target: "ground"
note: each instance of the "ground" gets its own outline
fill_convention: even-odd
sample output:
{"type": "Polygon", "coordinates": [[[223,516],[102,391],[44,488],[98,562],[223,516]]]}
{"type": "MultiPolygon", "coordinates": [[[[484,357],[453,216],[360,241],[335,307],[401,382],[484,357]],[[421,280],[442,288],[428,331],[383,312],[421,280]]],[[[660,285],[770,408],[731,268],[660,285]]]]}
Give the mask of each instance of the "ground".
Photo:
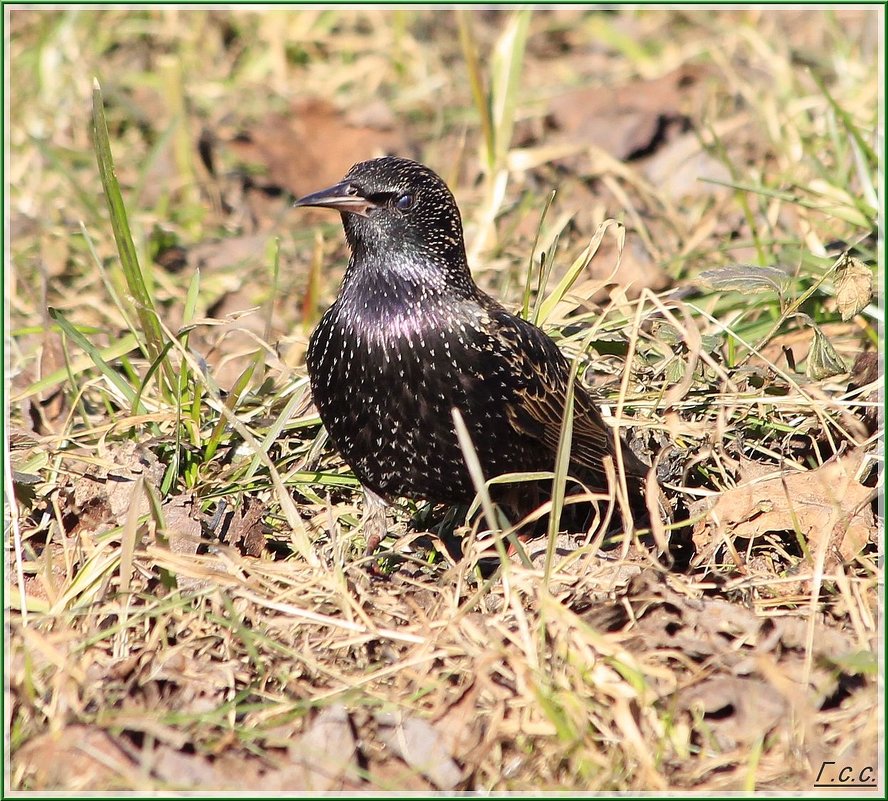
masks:
{"type": "Polygon", "coordinates": [[[885,788],[877,766],[881,739],[882,443],[878,213],[880,7],[822,9],[614,10],[287,9],[185,10],[6,9],[9,44],[7,355],[6,719],[11,762],[7,790],[445,790],[765,790],[787,793],[854,783],[862,793],[885,788]],[[648,460],[663,503],[651,526],[602,548],[601,529],[514,546],[491,576],[479,573],[475,559],[498,535],[484,514],[432,509],[412,498],[395,505],[380,553],[364,557],[358,484],[327,441],[308,393],[304,356],[309,332],[335,294],[348,256],[336,216],[290,208],[291,199],[339,180],[352,163],[385,153],[418,158],[445,177],[461,206],[472,270],[480,286],[551,333],[634,450],[648,460]],[[440,540],[445,513],[466,555],[455,561],[440,540]]]}

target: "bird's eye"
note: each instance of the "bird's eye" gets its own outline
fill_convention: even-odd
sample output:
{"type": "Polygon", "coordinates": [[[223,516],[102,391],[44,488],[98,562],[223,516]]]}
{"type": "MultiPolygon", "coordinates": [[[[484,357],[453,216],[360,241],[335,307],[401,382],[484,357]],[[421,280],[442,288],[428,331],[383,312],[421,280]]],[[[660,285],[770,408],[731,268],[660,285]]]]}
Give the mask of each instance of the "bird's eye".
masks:
{"type": "Polygon", "coordinates": [[[406,193],[398,196],[395,201],[395,206],[398,210],[403,212],[408,210],[413,207],[415,200],[413,194],[406,193]]]}

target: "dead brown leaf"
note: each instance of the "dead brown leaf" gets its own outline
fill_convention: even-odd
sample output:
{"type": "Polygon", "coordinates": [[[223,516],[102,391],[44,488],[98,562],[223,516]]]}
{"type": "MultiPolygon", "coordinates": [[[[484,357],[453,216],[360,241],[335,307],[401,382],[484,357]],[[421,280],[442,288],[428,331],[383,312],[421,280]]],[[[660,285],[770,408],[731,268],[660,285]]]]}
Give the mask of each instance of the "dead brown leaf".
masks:
{"type": "Polygon", "coordinates": [[[473,680],[456,701],[448,705],[444,712],[435,719],[434,724],[445,740],[447,752],[459,758],[462,763],[475,762],[478,755],[476,750],[483,739],[484,728],[477,714],[481,684],[478,680],[473,680]]]}
{"type": "Polygon", "coordinates": [[[193,643],[187,642],[172,647],[157,655],[145,668],[144,681],[162,681],[172,683],[178,687],[177,708],[192,713],[201,713],[217,707],[225,701],[235,684],[235,672],[238,666],[227,660],[213,659],[199,652],[193,643]]]}
{"type": "MultiPolygon", "coordinates": [[[[615,285],[621,287],[629,299],[635,299],[646,289],[656,292],[666,289],[672,281],[660,264],[656,263],[644,247],[638,234],[627,230],[626,243],[617,271],[613,271],[616,261],[616,247],[612,240],[606,239],[602,242],[602,246],[587,269],[593,281],[608,279],[608,283],[593,296],[598,303],[606,302],[608,295],[608,288],[615,285]]],[[[578,286],[576,294],[582,294],[582,290],[578,286]]]]}
{"type": "Polygon", "coordinates": [[[102,465],[91,469],[83,475],[73,478],[73,507],[70,511],[76,517],[78,529],[90,531],[106,530],[122,523],[132,503],[137,503],[139,515],[147,513],[149,508],[148,499],[143,493],[134,498],[133,490],[137,479],[143,477],[147,485],[153,488],[159,487],[163,474],[163,467],[155,456],[148,448],[133,442],[112,444],[101,450],[102,465]]]}
{"type": "Polygon", "coordinates": [[[392,115],[380,110],[378,103],[362,115],[344,113],[324,99],[313,97],[297,101],[287,115],[273,114],[227,144],[244,160],[263,165],[266,169],[269,180],[297,195],[317,190],[338,181],[355,161],[389,153],[403,153],[407,144],[392,115]]]}
{"type": "Polygon", "coordinates": [[[380,737],[387,747],[400,757],[410,767],[430,780],[436,788],[443,790],[452,790],[458,785],[462,777],[462,771],[449,754],[441,734],[434,725],[418,717],[396,713],[384,713],[377,716],[380,737]]]}
{"type": "Polygon", "coordinates": [[[852,406],[848,412],[863,421],[864,428],[862,433],[863,437],[870,437],[878,428],[880,420],[880,406],[877,386],[865,391],[863,388],[875,383],[879,376],[879,354],[875,351],[865,351],[858,353],[852,366],[848,388],[849,394],[858,390],[864,390],[856,395],[858,399],[868,403],[852,406]]]}
{"type": "MultiPolygon", "coordinates": [[[[68,405],[66,393],[62,391],[61,385],[57,385],[36,395],[36,399],[39,403],[40,411],[39,416],[42,422],[46,427],[46,431],[40,433],[58,432],[67,414],[68,405]]],[[[47,325],[39,360],[39,372],[40,378],[49,375],[65,365],[65,359],[60,336],[51,332],[50,327],[47,325]]]]}
{"type": "Polygon", "coordinates": [[[573,141],[596,145],[621,160],[637,156],[655,147],[661,139],[668,119],[678,117],[682,111],[686,96],[702,76],[702,70],[685,64],[680,68],[654,80],[629,82],[617,87],[598,86],[569,91],[553,99],[550,105],[549,122],[559,131],[550,141],[573,141]]]}
{"type": "MultiPolygon", "coordinates": [[[[59,555],[60,545],[53,548],[55,559],[48,575],[44,572],[25,576],[24,586],[27,597],[45,600],[54,603],[64,589],[67,579],[67,573],[59,555]]],[[[10,586],[15,582],[11,565],[8,567],[7,580],[10,586]]]]}
{"type": "MultiPolygon", "coordinates": [[[[247,264],[261,264],[269,237],[267,234],[250,234],[218,240],[201,242],[187,250],[187,264],[192,269],[200,269],[203,278],[219,273],[230,273],[229,286],[224,288],[236,289],[241,287],[243,278],[243,269],[231,270],[232,266],[238,268],[247,264]]],[[[240,310],[252,304],[245,304],[239,307],[240,310]]],[[[256,295],[259,288],[253,288],[256,295]]]]}
{"type": "MultiPolygon", "coordinates": [[[[866,451],[858,448],[837,456],[815,470],[780,474],[779,468],[748,461],[743,461],[737,486],[720,494],[705,519],[696,524],[693,537],[699,553],[707,551],[712,544],[714,532],[721,531],[732,538],[754,539],[768,532],[797,531],[805,537],[811,550],[816,551],[824,536],[829,538],[828,551],[837,550],[846,561],[851,559],[875,536],[875,522],[870,503],[875,490],[864,485],[860,473],[866,451]]],[[[691,513],[703,512],[704,502],[699,502],[691,513]]]]}
{"type": "Polygon", "coordinates": [[[280,770],[267,775],[263,782],[263,788],[296,791],[326,792],[346,789],[347,785],[356,781],[358,776],[357,747],[348,711],[341,704],[322,709],[303,735],[288,747],[289,764],[280,770]]]}
{"type": "Polygon", "coordinates": [[[666,196],[677,199],[691,196],[730,193],[730,189],[720,183],[731,181],[732,176],[727,166],[712,156],[702,147],[698,136],[692,132],[680,136],[664,145],[647,161],[644,171],[646,178],[666,196]]]}
{"type": "Polygon", "coordinates": [[[265,534],[268,528],[263,522],[263,517],[267,511],[266,505],[258,500],[245,497],[243,504],[234,511],[224,538],[227,543],[233,546],[241,548],[246,555],[256,557],[261,556],[265,550],[266,544],[265,534]]]}
{"type": "Polygon", "coordinates": [[[786,711],[786,701],[778,691],[760,679],[734,676],[717,676],[697,684],[678,694],[678,702],[680,707],[702,718],[720,749],[730,750],[742,745],[749,745],[765,737],[778,723],[786,711]]]}
{"type": "Polygon", "coordinates": [[[254,760],[246,760],[239,754],[228,756],[224,754],[213,760],[199,754],[190,754],[165,746],[157,748],[152,758],[153,769],[156,776],[173,788],[194,789],[198,788],[203,791],[222,790],[256,791],[262,788],[262,778],[259,764],[254,760]]]}
{"type": "MultiPolygon", "coordinates": [[[[672,587],[658,572],[648,569],[632,578],[618,600],[592,606],[583,616],[595,628],[612,631],[626,626],[626,637],[622,643],[628,651],[642,655],[658,649],[671,653],[680,653],[696,662],[706,662],[733,675],[745,675],[758,672],[757,658],[764,654],[774,654],[780,657],[784,673],[801,683],[802,671],[786,667],[790,654],[803,658],[807,644],[807,621],[789,617],[776,619],[763,616],[749,607],[719,598],[697,597],[681,592],[682,584],[677,582],[672,587]]],[[[813,656],[828,659],[855,651],[858,646],[846,633],[828,626],[821,621],[817,623],[813,656]]]]}
{"type": "Polygon", "coordinates": [[[194,494],[184,494],[170,497],[163,503],[162,508],[164,520],[166,526],[165,533],[170,549],[176,553],[196,554],[201,540],[201,527],[199,517],[199,509],[194,494]]]}
{"type": "Polygon", "coordinates": [[[29,779],[21,784],[32,789],[77,791],[96,790],[108,790],[117,787],[129,787],[136,773],[134,764],[110,734],[102,729],[84,725],[73,725],[35,737],[12,755],[12,766],[15,771],[22,771],[29,779]]]}
{"type": "Polygon", "coordinates": [[[860,312],[869,304],[873,293],[873,275],[871,269],[860,260],[849,257],[842,264],[837,271],[835,285],[836,301],[842,320],[846,321],[860,312]]]}

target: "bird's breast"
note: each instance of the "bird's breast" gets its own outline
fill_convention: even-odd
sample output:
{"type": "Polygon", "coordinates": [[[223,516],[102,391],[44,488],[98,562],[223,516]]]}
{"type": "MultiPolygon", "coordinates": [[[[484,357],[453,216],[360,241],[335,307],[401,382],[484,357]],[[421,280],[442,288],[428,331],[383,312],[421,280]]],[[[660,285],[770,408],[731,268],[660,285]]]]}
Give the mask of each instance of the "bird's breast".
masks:
{"type": "MultiPolygon", "coordinates": [[[[451,409],[459,408],[470,430],[479,443],[492,428],[502,424],[503,408],[514,401],[514,378],[509,361],[498,357],[487,311],[481,306],[438,307],[427,302],[421,310],[395,306],[383,313],[335,304],[323,317],[309,343],[308,364],[314,398],[324,424],[342,455],[362,482],[385,496],[414,495],[437,501],[463,501],[472,498],[473,492],[453,426],[451,409]]],[[[499,439],[503,467],[499,472],[515,469],[510,440],[499,439]]],[[[484,457],[492,474],[495,467],[491,457],[484,457]]]]}

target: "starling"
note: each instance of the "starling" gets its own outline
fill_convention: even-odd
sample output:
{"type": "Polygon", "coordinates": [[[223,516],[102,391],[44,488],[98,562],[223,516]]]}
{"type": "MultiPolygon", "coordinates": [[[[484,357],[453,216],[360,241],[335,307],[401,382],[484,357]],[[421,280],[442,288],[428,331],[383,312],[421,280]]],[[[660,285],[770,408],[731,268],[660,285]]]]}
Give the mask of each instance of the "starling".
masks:
{"type": "MultiPolygon", "coordinates": [[[[467,263],[459,209],[445,182],[426,166],[404,158],[386,157],[355,164],[340,183],[297,200],[295,205],[338,209],[352,255],[337,297],[312,333],[306,358],[313,398],[332,441],[365,489],[365,532],[374,549],[385,530],[385,505],[398,496],[454,505],[470,503],[476,494],[455,431],[451,409],[458,408],[470,434],[486,478],[513,472],[553,471],[571,366],[557,346],[540,328],[514,315],[475,285],[467,263]]],[[[594,491],[608,491],[603,458],[614,453],[614,436],[584,388],[576,383],[570,474],[594,491]]],[[[638,498],[638,480],[647,470],[625,444],[620,450],[631,492],[638,498]]]]}

